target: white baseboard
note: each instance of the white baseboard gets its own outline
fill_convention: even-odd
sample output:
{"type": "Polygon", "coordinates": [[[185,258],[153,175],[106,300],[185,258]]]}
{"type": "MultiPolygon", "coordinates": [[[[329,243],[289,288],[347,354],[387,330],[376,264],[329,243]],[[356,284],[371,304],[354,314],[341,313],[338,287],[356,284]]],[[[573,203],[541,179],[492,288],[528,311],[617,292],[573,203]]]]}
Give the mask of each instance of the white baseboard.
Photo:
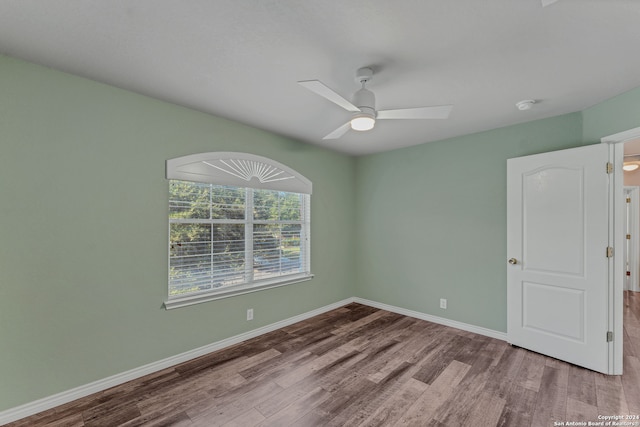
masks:
{"type": "Polygon", "coordinates": [[[256,329],[155,362],[66,391],[0,412],[0,426],[38,413],[53,408],[141,377],[173,366],[267,333],[332,310],[354,302],[459,329],[506,341],[506,334],[496,331],[414,311],[356,297],[352,297],[275,323],[256,329]]]}
{"type": "Polygon", "coordinates": [[[381,309],[431,322],[436,323],[455,328],[500,340],[507,341],[507,334],[505,333],[465,323],[452,320],[415,311],[398,307],[361,298],[354,297],[352,301],[362,304],[381,309]]]}

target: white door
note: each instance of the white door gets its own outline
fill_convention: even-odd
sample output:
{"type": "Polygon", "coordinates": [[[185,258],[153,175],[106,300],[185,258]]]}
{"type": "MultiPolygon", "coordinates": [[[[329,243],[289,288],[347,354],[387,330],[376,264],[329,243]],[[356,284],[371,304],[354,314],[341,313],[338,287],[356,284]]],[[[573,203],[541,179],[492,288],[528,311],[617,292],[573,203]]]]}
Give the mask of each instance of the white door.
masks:
{"type": "Polygon", "coordinates": [[[609,175],[607,171],[608,149],[604,143],[589,146],[517,158],[508,160],[507,167],[508,276],[508,341],[512,344],[607,374],[609,346],[607,341],[609,256],[608,249],[609,217],[609,175]]]}

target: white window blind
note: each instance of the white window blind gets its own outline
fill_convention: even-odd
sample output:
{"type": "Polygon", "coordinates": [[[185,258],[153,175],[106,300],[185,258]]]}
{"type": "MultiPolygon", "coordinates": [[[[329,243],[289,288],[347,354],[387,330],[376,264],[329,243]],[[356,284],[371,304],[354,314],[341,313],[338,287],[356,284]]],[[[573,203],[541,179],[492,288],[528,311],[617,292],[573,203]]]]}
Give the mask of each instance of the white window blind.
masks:
{"type": "MultiPolygon", "coordinates": [[[[166,307],[171,308],[310,279],[310,194],[291,191],[278,190],[277,179],[288,182],[286,188],[305,189],[291,180],[301,178],[276,163],[266,163],[263,157],[255,165],[243,164],[240,153],[208,153],[207,160],[200,159],[218,174],[229,165],[235,165],[231,172],[255,170],[255,174],[246,173],[244,178],[223,178],[224,184],[178,179],[169,179],[169,287],[166,307]],[[272,180],[266,183],[254,178],[261,173],[272,180]],[[212,158],[211,154],[217,154],[218,163],[212,158]],[[241,183],[245,186],[230,185],[230,183],[241,183]],[[221,162],[220,154],[226,155],[221,162]]],[[[167,176],[172,177],[168,161],[167,176]]],[[[191,164],[194,156],[188,156],[191,164]]],[[[256,162],[255,156],[249,156],[256,162]]]]}

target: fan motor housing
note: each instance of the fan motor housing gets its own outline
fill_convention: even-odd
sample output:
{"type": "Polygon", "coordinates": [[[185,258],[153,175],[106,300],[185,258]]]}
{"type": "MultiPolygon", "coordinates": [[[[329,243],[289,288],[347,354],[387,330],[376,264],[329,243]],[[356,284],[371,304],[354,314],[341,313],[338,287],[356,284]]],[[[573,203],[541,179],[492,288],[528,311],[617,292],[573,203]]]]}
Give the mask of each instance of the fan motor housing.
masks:
{"type": "Polygon", "coordinates": [[[375,97],[374,93],[370,91],[365,88],[362,88],[355,93],[353,99],[353,104],[360,109],[367,108],[375,111],[375,97]]]}

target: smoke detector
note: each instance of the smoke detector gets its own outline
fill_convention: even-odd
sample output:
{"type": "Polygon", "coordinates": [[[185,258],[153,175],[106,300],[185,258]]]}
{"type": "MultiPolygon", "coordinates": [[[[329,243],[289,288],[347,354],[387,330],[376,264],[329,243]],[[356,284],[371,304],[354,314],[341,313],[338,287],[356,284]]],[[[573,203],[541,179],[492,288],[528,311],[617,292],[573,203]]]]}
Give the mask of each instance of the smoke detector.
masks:
{"type": "Polygon", "coordinates": [[[535,100],[528,99],[530,100],[523,100],[515,104],[518,109],[519,110],[523,111],[530,110],[532,107],[536,102],[535,100]]]}

